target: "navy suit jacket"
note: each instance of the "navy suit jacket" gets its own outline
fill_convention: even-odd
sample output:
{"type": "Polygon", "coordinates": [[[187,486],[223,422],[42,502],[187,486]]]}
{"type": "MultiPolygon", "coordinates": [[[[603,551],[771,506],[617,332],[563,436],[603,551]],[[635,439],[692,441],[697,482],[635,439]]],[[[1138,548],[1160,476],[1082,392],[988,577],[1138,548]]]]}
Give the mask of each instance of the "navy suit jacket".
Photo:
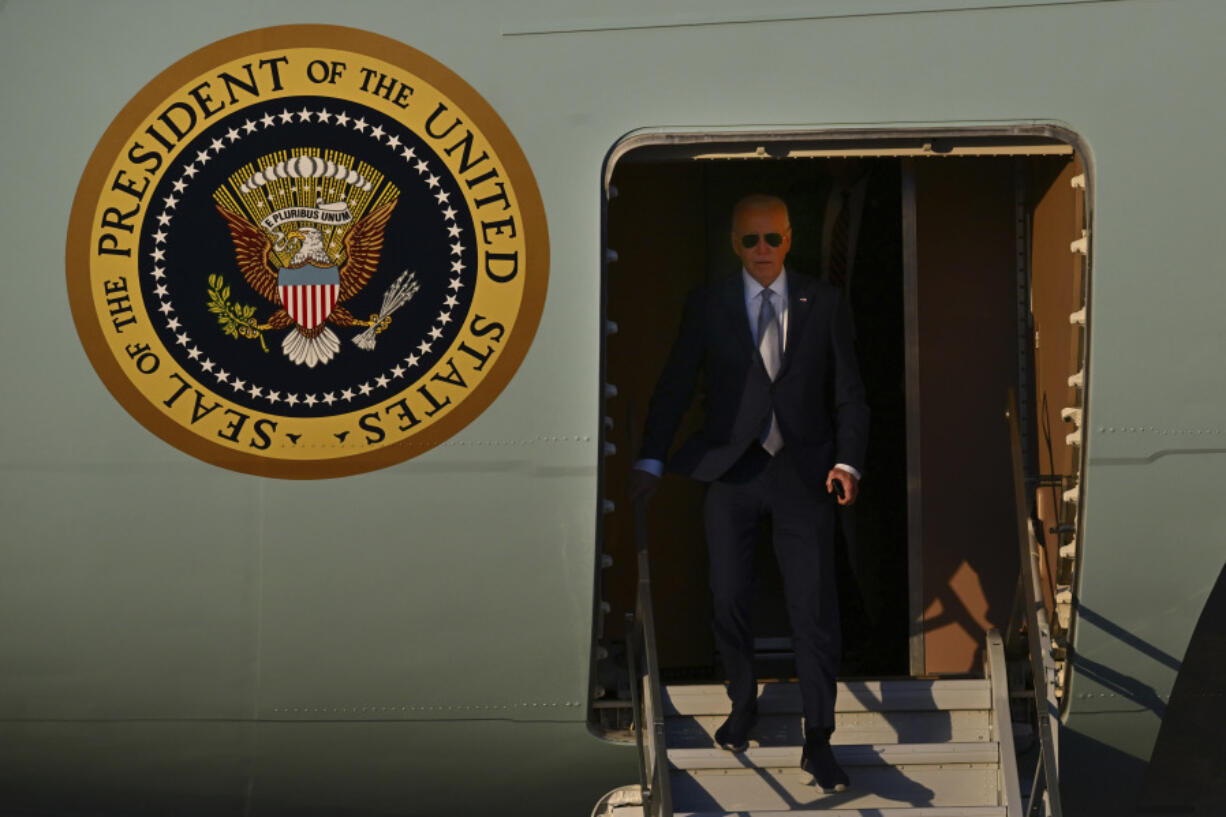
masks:
{"type": "Polygon", "coordinates": [[[787,271],[788,323],[782,366],[774,382],[770,381],[751,333],[741,274],[697,288],[687,299],[679,331],[650,402],[640,457],[668,461],[668,470],[712,482],[726,472],[760,436],[770,411],[774,410],[786,448],[806,484],[818,496],[826,496],[825,476],[837,461],[863,470],[868,428],[868,409],[854,351],[854,339],[849,307],[842,291],[811,277],[787,271]],[[685,441],[670,460],[667,455],[681,420],[696,392],[705,400],[703,429],[685,441]]]}

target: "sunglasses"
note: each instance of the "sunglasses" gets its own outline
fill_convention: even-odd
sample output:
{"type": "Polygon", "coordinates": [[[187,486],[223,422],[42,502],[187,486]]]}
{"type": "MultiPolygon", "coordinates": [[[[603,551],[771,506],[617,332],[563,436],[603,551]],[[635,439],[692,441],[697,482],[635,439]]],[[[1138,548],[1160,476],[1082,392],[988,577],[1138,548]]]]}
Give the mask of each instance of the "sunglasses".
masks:
{"type": "Polygon", "coordinates": [[[773,248],[778,248],[783,243],[784,237],[781,233],[771,232],[760,236],[759,234],[746,234],[741,237],[741,243],[744,248],[749,249],[757,245],[760,238],[764,239],[769,246],[773,248]]]}

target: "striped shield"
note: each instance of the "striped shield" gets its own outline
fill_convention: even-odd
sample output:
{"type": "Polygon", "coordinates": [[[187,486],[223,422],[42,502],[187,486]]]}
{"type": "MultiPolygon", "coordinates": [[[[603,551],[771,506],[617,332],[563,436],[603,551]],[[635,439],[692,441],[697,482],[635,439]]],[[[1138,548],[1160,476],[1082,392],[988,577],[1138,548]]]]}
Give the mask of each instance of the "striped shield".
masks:
{"type": "Polygon", "coordinates": [[[309,264],[295,268],[281,268],[278,277],[278,291],[283,305],[293,320],[303,329],[311,329],[323,323],[336,305],[339,292],[339,272],[336,266],[322,268],[309,264]]]}

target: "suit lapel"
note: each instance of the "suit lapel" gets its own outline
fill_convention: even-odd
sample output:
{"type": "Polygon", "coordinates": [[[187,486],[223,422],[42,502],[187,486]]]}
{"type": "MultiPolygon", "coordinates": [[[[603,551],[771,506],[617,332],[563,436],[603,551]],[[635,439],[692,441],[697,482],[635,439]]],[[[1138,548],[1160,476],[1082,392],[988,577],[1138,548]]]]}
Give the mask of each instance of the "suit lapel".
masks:
{"type": "Polygon", "coordinates": [[[720,287],[721,299],[733,328],[734,341],[738,347],[756,353],[756,345],[751,331],[745,302],[744,285],[739,274],[727,279],[720,287]]]}
{"type": "Polygon", "coordinates": [[[813,295],[812,280],[785,269],[787,277],[788,297],[788,315],[786,339],[783,358],[779,374],[780,377],[786,372],[794,351],[811,311],[813,295]]]}

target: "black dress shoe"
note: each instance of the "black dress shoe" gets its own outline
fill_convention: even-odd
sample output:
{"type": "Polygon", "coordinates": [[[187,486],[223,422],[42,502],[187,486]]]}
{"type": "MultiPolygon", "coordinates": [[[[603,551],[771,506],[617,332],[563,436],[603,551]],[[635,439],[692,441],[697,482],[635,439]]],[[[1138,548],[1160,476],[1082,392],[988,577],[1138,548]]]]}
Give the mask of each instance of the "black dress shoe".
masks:
{"type": "Polygon", "coordinates": [[[748,735],[757,723],[758,714],[756,704],[748,713],[740,714],[734,712],[729,717],[715,732],[714,739],[717,746],[730,752],[744,752],[748,747],[748,735]]]}
{"type": "Polygon", "coordinates": [[[834,729],[815,728],[806,730],[806,739],[801,760],[801,769],[812,775],[814,782],[824,790],[837,792],[846,790],[850,784],[849,777],[836,761],[828,739],[834,729]]]}

